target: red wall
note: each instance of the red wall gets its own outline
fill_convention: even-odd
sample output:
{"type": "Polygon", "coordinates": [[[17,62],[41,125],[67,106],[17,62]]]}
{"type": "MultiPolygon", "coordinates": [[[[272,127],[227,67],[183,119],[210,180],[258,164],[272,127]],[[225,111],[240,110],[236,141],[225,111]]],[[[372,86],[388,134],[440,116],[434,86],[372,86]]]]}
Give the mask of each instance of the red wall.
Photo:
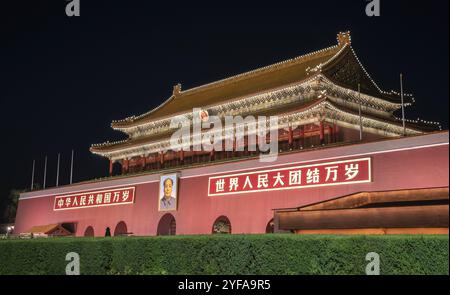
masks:
{"type": "MultiPolygon", "coordinates": [[[[280,156],[276,163],[261,163],[257,160],[253,160],[182,170],[179,188],[178,211],[172,213],[176,220],[176,234],[210,234],[213,224],[217,217],[224,215],[228,217],[231,223],[233,233],[264,233],[267,224],[273,216],[273,209],[296,207],[363,191],[377,191],[437,187],[448,187],[449,180],[448,143],[448,132],[431,135],[332,148],[301,152],[280,156]],[[231,173],[257,167],[262,169],[270,166],[297,163],[316,163],[363,157],[372,157],[372,182],[368,183],[321,187],[292,190],[251,193],[236,195],[208,197],[208,176],[214,173],[231,173]]],[[[112,234],[119,221],[125,221],[128,231],[138,235],[156,235],[158,223],[164,212],[158,212],[158,174],[150,174],[142,176],[115,179],[94,183],[82,184],[23,194],[19,203],[15,229],[16,233],[24,232],[33,226],[64,222],[77,222],[77,236],[82,236],[87,226],[92,226],[96,236],[104,236],[106,227],[110,227],[112,234]],[[54,195],[115,186],[129,186],[137,182],[135,204],[60,211],[53,211],[54,195]]]]}

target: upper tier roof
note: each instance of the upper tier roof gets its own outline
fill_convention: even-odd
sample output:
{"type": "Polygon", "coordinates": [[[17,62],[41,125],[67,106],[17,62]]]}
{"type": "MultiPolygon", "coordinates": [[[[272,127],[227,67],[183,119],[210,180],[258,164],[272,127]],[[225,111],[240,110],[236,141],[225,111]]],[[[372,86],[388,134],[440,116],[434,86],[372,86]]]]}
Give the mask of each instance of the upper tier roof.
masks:
{"type": "Polygon", "coordinates": [[[146,123],[169,117],[177,113],[189,111],[197,107],[201,108],[211,105],[219,104],[228,100],[276,88],[306,79],[318,71],[322,71],[334,82],[343,86],[356,90],[358,83],[361,83],[361,92],[391,101],[398,102],[398,96],[380,90],[360,64],[350,45],[351,41],[350,33],[338,33],[338,44],[324,49],[271,65],[202,86],[182,91],[180,85],[175,86],[172,96],[158,107],[140,116],[135,116],[119,121],[113,121],[112,127],[119,130],[134,127],[146,123]],[[340,65],[334,68],[335,63],[340,65]]]}

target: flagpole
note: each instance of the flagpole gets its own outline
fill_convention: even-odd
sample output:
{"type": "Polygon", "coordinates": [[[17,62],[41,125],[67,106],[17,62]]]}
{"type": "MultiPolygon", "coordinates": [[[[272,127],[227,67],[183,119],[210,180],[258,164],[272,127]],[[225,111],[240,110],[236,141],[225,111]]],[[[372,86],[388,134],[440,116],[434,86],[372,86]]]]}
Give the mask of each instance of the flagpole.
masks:
{"type": "Polygon", "coordinates": [[[32,170],[31,185],[31,190],[33,190],[34,185],[34,181],[35,165],[35,160],[33,160],[32,170]]]}
{"type": "Polygon", "coordinates": [[[43,185],[43,189],[47,188],[46,187],[46,181],[47,165],[47,156],[45,156],[44,171],[44,176],[43,185]]]}
{"type": "Polygon", "coordinates": [[[56,182],[56,187],[58,187],[59,183],[59,172],[60,168],[59,170],[60,166],[60,153],[58,153],[57,162],[57,167],[56,182]]]}
{"type": "Polygon", "coordinates": [[[360,96],[361,92],[360,88],[360,84],[358,82],[358,91],[359,107],[359,125],[360,141],[362,141],[363,135],[363,131],[362,118],[361,101],[360,96]]]}
{"type": "Polygon", "coordinates": [[[71,162],[70,177],[70,184],[72,184],[73,176],[73,166],[74,154],[74,150],[72,150],[71,157],[71,162]]]}
{"type": "Polygon", "coordinates": [[[406,136],[406,129],[405,114],[404,101],[403,84],[403,75],[404,74],[400,73],[400,80],[401,94],[401,98],[402,116],[403,132],[403,136],[406,136]]]}

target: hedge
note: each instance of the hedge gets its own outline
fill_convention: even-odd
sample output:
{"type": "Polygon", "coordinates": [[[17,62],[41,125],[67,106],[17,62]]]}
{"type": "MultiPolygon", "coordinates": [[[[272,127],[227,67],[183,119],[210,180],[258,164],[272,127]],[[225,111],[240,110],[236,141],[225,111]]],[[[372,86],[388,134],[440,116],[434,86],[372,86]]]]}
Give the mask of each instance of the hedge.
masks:
{"type": "Polygon", "coordinates": [[[218,235],[196,236],[138,237],[88,238],[57,238],[22,240],[8,240],[0,241],[0,274],[64,274],[67,263],[65,259],[67,252],[77,252],[80,256],[80,274],[155,274],[159,275],[174,274],[251,274],[260,275],[283,274],[364,274],[367,263],[365,259],[367,253],[376,251],[380,256],[381,274],[449,274],[449,236],[312,236],[273,234],[271,235],[218,235]]]}

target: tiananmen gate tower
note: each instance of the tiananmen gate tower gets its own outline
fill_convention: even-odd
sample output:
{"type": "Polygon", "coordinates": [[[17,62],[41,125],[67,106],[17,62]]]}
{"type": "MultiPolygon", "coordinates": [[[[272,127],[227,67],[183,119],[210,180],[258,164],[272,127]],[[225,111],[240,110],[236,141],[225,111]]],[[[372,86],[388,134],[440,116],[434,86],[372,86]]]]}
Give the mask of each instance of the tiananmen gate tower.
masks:
{"type": "Polygon", "coordinates": [[[228,233],[232,234],[286,232],[303,234],[448,234],[449,187],[448,144],[450,135],[435,122],[420,120],[402,120],[401,109],[415,103],[413,95],[382,90],[366,71],[351,45],[350,32],[338,33],[336,45],[195,88],[184,90],[180,84],[174,86],[171,96],[159,106],[143,114],[112,122],[111,127],[125,134],[126,140],[92,145],[90,152],[110,160],[110,177],[42,190],[35,190],[21,194],[16,218],[15,233],[47,235],[102,236],[131,235],[141,236],[228,233]],[[249,133],[230,150],[171,149],[171,139],[175,131],[170,122],[176,116],[183,116],[189,120],[214,116],[222,120],[227,116],[277,116],[277,159],[273,162],[261,161],[259,149],[249,150],[249,133]],[[192,109],[200,109],[199,115],[192,109]]]}

